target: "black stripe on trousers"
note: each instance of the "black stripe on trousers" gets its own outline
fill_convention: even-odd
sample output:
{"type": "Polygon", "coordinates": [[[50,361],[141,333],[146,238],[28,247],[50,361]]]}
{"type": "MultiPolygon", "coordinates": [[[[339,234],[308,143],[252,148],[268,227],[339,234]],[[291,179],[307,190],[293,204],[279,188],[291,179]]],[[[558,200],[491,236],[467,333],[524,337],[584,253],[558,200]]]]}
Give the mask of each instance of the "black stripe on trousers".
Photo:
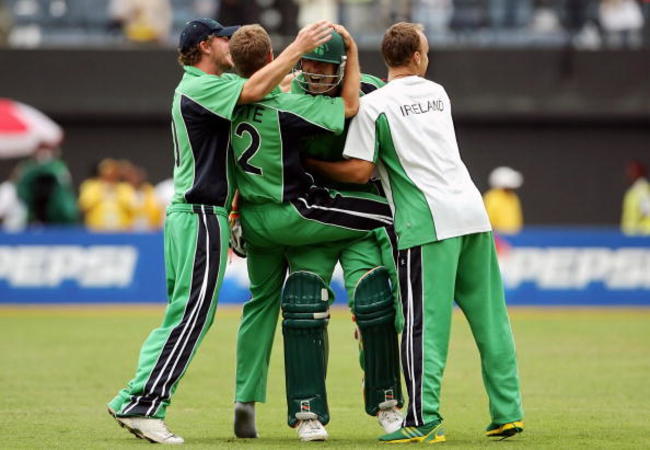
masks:
{"type": "Polygon", "coordinates": [[[404,426],[423,426],[422,411],[422,388],[423,364],[422,343],[423,327],[422,280],[421,247],[417,246],[409,249],[399,251],[399,264],[398,268],[400,283],[401,297],[405,319],[405,327],[402,335],[401,348],[402,366],[405,377],[406,385],[409,398],[409,404],[405,419],[404,426]]]}
{"type": "Polygon", "coordinates": [[[330,196],[327,190],[313,187],[308,195],[299,197],[291,201],[301,216],[307,219],[323,223],[361,231],[368,231],[385,226],[393,222],[389,205],[378,201],[354,197],[345,197],[340,195],[330,196]],[[354,213],[372,214],[377,216],[376,218],[360,216],[354,213]]]}
{"type": "Polygon", "coordinates": [[[124,414],[140,416],[150,416],[154,415],[162,402],[170,398],[172,388],[183,373],[188,363],[208,316],[216,285],[220,263],[220,225],[216,216],[212,214],[198,214],[199,221],[190,295],[181,322],[173,329],[164,346],[156,364],[149,377],[141,396],[136,397],[128,407],[122,409],[124,414]],[[206,273],[206,266],[208,262],[208,251],[209,257],[205,295],[201,297],[201,289],[206,273]],[[206,253],[207,238],[209,238],[209,247],[206,253]],[[198,308],[197,312],[191,313],[198,308]]]}
{"type": "Polygon", "coordinates": [[[328,196],[324,201],[324,206],[330,206],[326,203],[329,203],[327,199],[329,199],[333,206],[341,209],[382,216],[386,220],[390,220],[392,223],[392,214],[389,205],[385,202],[366,198],[349,196],[344,196],[340,194],[337,194],[333,197],[328,196]]]}

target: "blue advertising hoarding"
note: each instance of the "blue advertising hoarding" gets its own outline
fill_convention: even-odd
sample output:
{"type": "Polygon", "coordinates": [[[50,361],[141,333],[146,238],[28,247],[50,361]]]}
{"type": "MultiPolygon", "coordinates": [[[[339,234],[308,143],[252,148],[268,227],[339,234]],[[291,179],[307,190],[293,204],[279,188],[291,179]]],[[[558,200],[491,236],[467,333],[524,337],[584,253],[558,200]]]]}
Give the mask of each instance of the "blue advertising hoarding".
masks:
{"type": "MultiPolygon", "coordinates": [[[[164,269],[161,233],[93,233],[77,229],[44,230],[0,235],[0,303],[137,303],[166,301],[164,269]]],[[[650,237],[627,237],[614,230],[570,228],[531,228],[517,235],[496,237],[508,303],[514,305],[650,305],[650,237]]],[[[220,294],[220,303],[242,303],[249,298],[246,261],[232,255],[220,294]]],[[[336,271],[333,284],[338,304],[347,302],[340,270],[336,271]]]]}
{"type": "Polygon", "coordinates": [[[7,303],[159,302],[165,299],[165,282],[161,233],[131,233],[125,234],[93,233],[76,229],[45,229],[38,231],[0,234],[0,302],[7,303]]]}
{"type": "Polygon", "coordinates": [[[630,237],[613,230],[552,228],[554,229],[530,229],[516,235],[497,237],[497,245],[508,304],[557,305],[650,305],[650,237],[630,237]]]}

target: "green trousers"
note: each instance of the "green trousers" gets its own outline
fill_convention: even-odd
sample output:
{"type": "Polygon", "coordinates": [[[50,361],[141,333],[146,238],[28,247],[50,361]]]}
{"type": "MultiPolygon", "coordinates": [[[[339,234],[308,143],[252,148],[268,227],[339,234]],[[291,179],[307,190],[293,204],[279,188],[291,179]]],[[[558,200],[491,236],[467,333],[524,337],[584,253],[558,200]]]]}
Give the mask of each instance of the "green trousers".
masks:
{"type": "Polygon", "coordinates": [[[217,304],[217,297],[223,278],[226,265],[229,240],[229,229],[225,212],[222,208],[184,204],[169,206],[164,231],[164,249],[168,302],[161,325],[150,333],[142,346],[135,376],[108,405],[120,416],[145,416],[163,419],[168,406],[180,380],[188,367],[205,334],[212,324],[217,304]]]}
{"type": "Polygon", "coordinates": [[[310,192],[291,201],[281,204],[270,203],[256,204],[243,202],[241,206],[241,223],[244,237],[247,243],[260,247],[270,247],[281,246],[292,247],[321,244],[346,240],[355,240],[366,236],[368,231],[392,224],[392,214],[385,198],[371,193],[357,192],[350,193],[317,187],[312,187],[310,192]]]}
{"type": "Polygon", "coordinates": [[[490,415],[493,423],[502,424],[522,419],[523,415],[514,342],[505,302],[503,287],[492,234],[488,232],[452,238],[399,251],[398,266],[405,324],[401,344],[402,364],[409,400],[404,426],[418,426],[443,419],[439,412],[441,383],[447,356],[454,299],[468,321],[480,354],[482,375],[489,400],[490,415]]]}
{"type": "MultiPolygon", "coordinates": [[[[335,264],[340,260],[344,271],[346,287],[350,298],[357,281],[369,270],[380,265],[392,266],[393,257],[389,237],[382,231],[364,232],[362,228],[375,229],[383,225],[382,219],[354,221],[354,211],[361,209],[370,211],[376,201],[381,208],[373,212],[380,216],[391,217],[384,198],[356,192],[347,198],[345,192],[337,205],[332,205],[328,199],[315,199],[311,197],[299,204],[288,203],[281,205],[242,205],[241,218],[243,233],[247,243],[247,264],[250,282],[251,298],[244,306],[237,340],[236,401],[245,402],[266,402],[266,390],[270,355],[280,310],[280,295],[287,271],[307,270],[318,274],[326,283],[330,283],[335,264]],[[350,207],[350,215],[345,212],[345,207],[350,207]],[[370,203],[364,203],[362,199],[368,199],[370,203]],[[308,211],[303,205],[311,206],[308,211]]],[[[335,197],[340,194],[335,191],[331,191],[335,197]]]]}

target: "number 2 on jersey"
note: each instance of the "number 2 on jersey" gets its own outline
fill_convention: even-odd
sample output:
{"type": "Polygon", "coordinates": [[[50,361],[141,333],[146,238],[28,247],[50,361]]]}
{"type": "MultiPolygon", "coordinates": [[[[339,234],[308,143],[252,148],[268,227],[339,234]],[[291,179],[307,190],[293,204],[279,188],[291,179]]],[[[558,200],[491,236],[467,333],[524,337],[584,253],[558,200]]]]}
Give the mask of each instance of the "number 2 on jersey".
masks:
{"type": "Polygon", "coordinates": [[[244,133],[248,133],[251,137],[251,143],[241,156],[237,161],[240,166],[245,172],[257,175],[262,175],[264,171],[260,168],[252,165],[249,161],[257,152],[259,149],[261,140],[260,135],[254,126],[246,122],[242,122],[235,128],[235,135],[238,137],[243,137],[244,133]]]}

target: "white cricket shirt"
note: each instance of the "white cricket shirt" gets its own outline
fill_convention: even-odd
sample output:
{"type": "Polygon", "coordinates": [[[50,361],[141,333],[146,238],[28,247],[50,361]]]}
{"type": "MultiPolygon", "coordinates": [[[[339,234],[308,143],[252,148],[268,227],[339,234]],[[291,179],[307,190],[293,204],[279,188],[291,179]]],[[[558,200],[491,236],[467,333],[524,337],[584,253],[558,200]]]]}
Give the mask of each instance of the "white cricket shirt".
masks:
{"type": "Polygon", "coordinates": [[[376,163],[390,205],[393,211],[399,250],[439,240],[480,232],[492,231],[481,196],[460,157],[452,119],[449,97],[441,85],[417,76],[410,76],[391,81],[385,86],[361,98],[359,113],[351,122],[343,155],[348,158],[356,158],[376,163]]]}

